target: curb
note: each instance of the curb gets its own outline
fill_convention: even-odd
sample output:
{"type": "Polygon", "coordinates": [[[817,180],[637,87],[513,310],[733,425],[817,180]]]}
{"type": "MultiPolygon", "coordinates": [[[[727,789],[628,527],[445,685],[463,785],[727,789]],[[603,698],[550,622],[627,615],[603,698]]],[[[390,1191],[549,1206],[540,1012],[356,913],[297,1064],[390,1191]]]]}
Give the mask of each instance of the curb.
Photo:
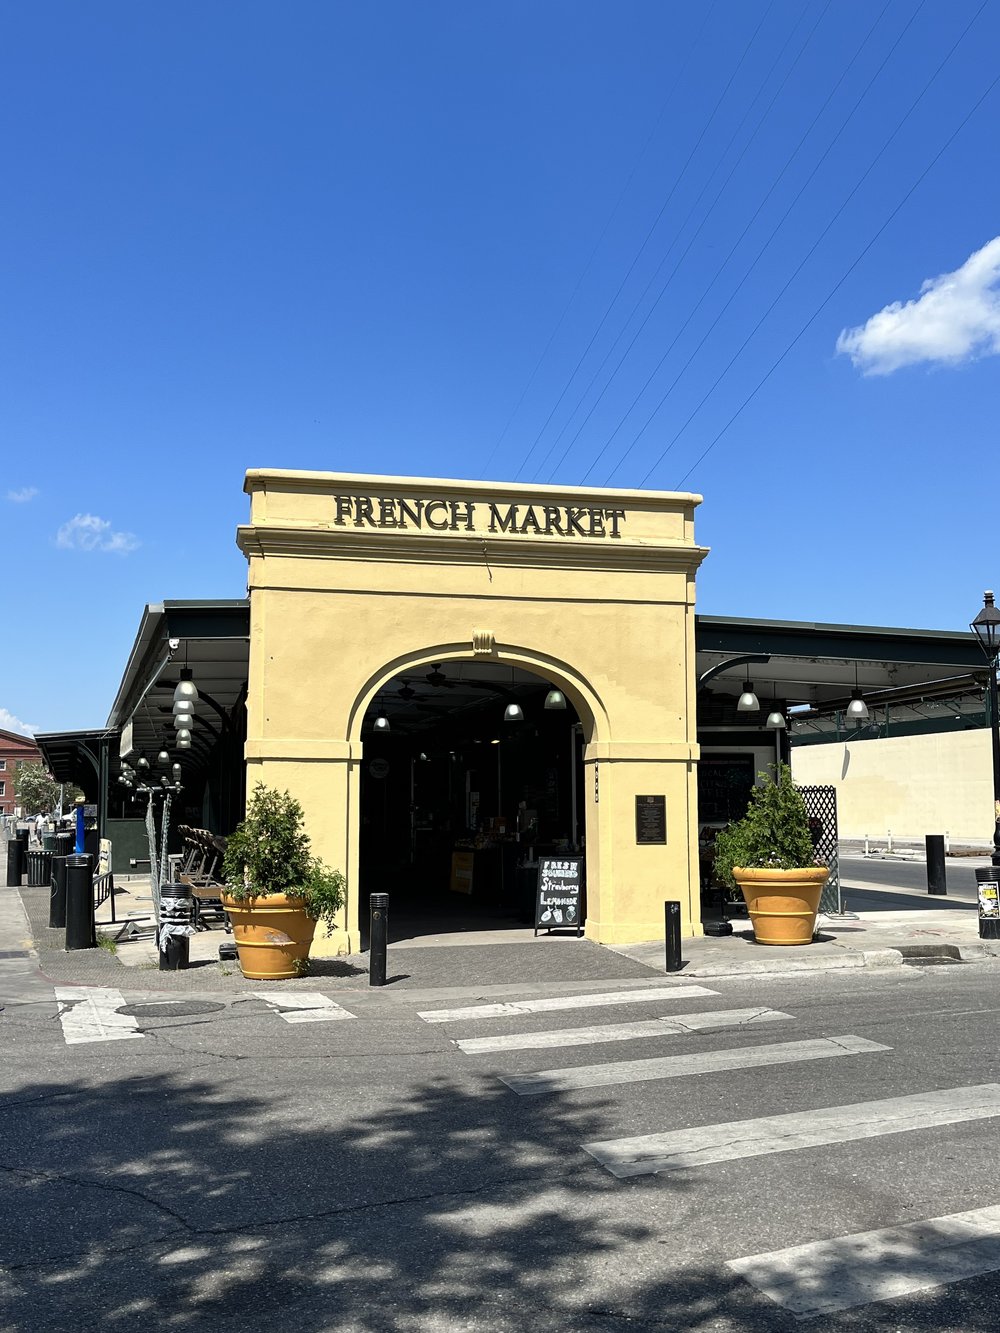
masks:
{"type": "Polygon", "coordinates": [[[768,960],[749,960],[684,969],[683,975],[697,978],[757,975],[775,975],[827,971],[855,970],[863,968],[879,969],[883,970],[902,966],[904,961],[902,953],[898,949],[886,948],[846,954],[842,956],[825,956],[809,960],[780,959],[768,960]]]}

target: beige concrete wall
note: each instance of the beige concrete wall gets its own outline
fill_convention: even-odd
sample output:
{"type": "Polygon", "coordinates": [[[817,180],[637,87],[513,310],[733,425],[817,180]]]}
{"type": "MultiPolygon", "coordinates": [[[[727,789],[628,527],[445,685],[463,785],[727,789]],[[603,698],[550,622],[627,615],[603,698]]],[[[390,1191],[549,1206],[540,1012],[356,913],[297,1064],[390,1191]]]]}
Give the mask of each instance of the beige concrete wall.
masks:
{"type": "Polygon", "coordinates": [[[797,783],[834,785],[837,789],[840,837],[884,839],[890,829],[894,838],[922,840],[927,833],[950,834],[951,841],[987,845],[992,842],[993,826],[992,768],[990,734],[985,730],[806,746],[792,750],[792,772],[797,783]]]}
{"type": "Polygon", "coordinates": [[[316,853],[346,873],[350,896],[339,933],[316,944],[314,952],[344,951],[357,945],[359,767],[365,754],[361,720],[378,691],[396,675],[435,663],[478,658],[531,670],[563,688],[584,722],[589,936],[608,943],[659,937],[665,893],[681,898],[686,933],[700,933],[697,864],[694,579],[705,551],[693,542],[693,512],[701,497],[684,494],[518,486],[422,479],[277,472],[250,472],[251,522],[237,537],[250,562],[251,634],[247,745],[248,787],[258,778],[291,791],[303,804],[316,853]],[[636,846],[634,797],[665,792],[669,829],[667,846],[636,846]],[[400,499],[433,505],[434,528],[400,523],[400,499]],[[526,530],[497,531],[490,505],[517,506],[526,530]],[[349,507],[360,498],[390,521],[381,527],[349,507]]]}

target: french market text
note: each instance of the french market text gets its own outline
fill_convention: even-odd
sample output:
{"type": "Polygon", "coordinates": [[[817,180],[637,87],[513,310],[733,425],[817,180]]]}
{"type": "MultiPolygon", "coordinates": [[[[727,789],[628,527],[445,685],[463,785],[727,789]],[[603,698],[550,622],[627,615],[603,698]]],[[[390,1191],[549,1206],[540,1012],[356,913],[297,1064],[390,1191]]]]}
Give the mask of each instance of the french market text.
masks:
{"type": "Polygon", "coordinates": [[[385,529],[428,529],[438,531],[457,531],[551,535],[570,537],[621,539],[620,527],[626,517],[625,509],[566,506],[551,506],[489,503],[484,506],[465,501],[410,500],[376,497],[335,496],[336,525],[385,529]]]}

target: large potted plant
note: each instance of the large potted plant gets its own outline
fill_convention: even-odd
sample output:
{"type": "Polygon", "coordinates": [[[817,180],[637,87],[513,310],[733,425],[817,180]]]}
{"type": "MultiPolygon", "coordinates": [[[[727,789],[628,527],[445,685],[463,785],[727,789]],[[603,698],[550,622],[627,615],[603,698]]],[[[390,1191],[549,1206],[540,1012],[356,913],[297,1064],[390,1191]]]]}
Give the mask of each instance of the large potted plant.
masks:
{"type": "Polygon", "coordinates": [[[344,901],[346,883],[342,874],[325,866],[311,851],[301,806],[289,793],[270,789],[261,781],[254,787],[244,820],[228,838],[223,863],[225,887],[221,900],[231,920],[242,973],[251,980],[285,979],[305,974],[317,920],[332,930],[344,901]]]}
{"type": "Polygon", "coordinates": [[[802,945],[812,942],[821,894],[830,872],[827,867],[817,865],[804,801],[792,781],[790,767],[779,763],[762,784],[754,787],[746,816],[719,832],[715,846],[715,874],[725,885],[738,887],[743,893],[757,942],[774,945],[802,945]]]}

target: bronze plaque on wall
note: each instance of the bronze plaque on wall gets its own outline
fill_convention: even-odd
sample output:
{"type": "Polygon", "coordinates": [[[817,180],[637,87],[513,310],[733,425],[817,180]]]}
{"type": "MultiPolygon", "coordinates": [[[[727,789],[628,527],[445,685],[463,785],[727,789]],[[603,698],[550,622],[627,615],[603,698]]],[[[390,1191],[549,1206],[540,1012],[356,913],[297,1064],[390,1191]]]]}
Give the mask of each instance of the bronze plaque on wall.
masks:
{"type": "Polygon", "coordinates": [[[637,844],[665,844],[667,840],[666,815],[666,795],[637,795],[635,799],[636,839],[637,844]]]}

